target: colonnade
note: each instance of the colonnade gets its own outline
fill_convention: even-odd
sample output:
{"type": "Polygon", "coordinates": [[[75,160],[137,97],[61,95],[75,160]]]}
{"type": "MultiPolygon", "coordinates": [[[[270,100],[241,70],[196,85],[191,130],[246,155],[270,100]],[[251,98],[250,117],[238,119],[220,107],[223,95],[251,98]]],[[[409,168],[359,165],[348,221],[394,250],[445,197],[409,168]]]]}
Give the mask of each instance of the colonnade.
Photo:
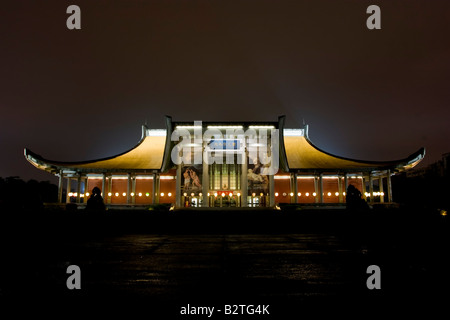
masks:
{"type": "MultiPolygon", "coordinates": [[[[76,197],[75,203],[84,203],[83,198],[87,196],[92,190],[88,190],[88,176],[81,173],[69,174],[64,175],[62,170],[58,175],[59,179],[58,184],[58,203],[70,203],[70,197],[76,197]],[[66,198],[63,200],[63,192],[64,178],[66,181],[66,198]],[[72,182],[76,180],[75,192],[71,192],[72,188],[72,182]],[[80,191],[84,188],[84,192],[80,191]]],[[[123,177],[125,174],[116,175],[103,173],[100,175],[102,180],[101,188],[102,196],[107,204],[111,203],[112,186],[114,177],[123,177]]],[[[126,175],[127,182],[126,195],[126,204],[134,204],[136,201],[136,174],[128,173],[126,175]]],[[[160,174],[158,173],[151,174],[152,182],[152,204],[158,204],[160,195],[160,174]]]]}
{"type": "MultiPolygon", "coordinates": [[[[374,174],[372,172],[355,174],[362,180],[362,190],[360,190],[364,198],[370,203],[381,202],[392,202],[392,187],[391,178],[392,174],[390,170],[374,174]],[[374,192],[374,184],[377,180],[378,187],[378,191],[374,192]],[[384,188],[386,185],[386,193],[384,188]]],[[[77,173],[65,174],[61,171],[59,174],[58,191],[58,202],[63,203],[69,203],[71,197],[76,197],[75,203],[84,203],[83,199],[91,190],[87,190],[89,177],[85,174],[77,173]],[[66,196],[63,200],[63,193],[64,179],[66,179],[66,196]],[[76,181],[75,192],[71,192],[73,181],[76,181]]],[[[324,177],[331,176],[336,177],[338,186],[338,203],[345,203],[345,193],[349,184],[349,180],[355,173],[336,174],[330,175],[320,173],[313,175],[314,183],[315,203],[324,203],[324,185],[323,181],[324,177]]],[[[113,184],[112,180],[116,176],[124,177],[124,174],[118,175],[103,173],[95,177],[100,176],[102,180],[101,187],[102,194],[106,204],[111,203],[112,186],[113,184]]],[[[126,189],[126,204],[134,204],[136,201],[136,174],[131,173],[127,173],[125,179],[127,180],[126,189]]],[[[291,173],[290,177],[291,203],[299,203],[298,191],[301,175],[298,173],[291,173]]],[[[158,204],[160,199],[160,180],[161,178],[159,173],[152,173],[152,204],[158,204]]],[[[181,175],[181,166],[177,170],[176,179],[175,202],[178,206],[182,206],[182,196],[180,191],[181,175]]],[[[208,170],[203,170],[202,185],[202,193],[205,197],[210,192],[208,170]]],[[[269,206],[273,206],[275,202],[274,176],[269,176],[269,206]]],[[[245,162],[241,172],[241,190],[247,190],[247,171],[245,162]]],[[[239,205],[243,207],[248,205],[247,201],[242,200],[239,205]]],[[[210,201],[203,201],[203,206],[208,206],[210,201]]],[[[243,198],[246,193],[241,191],[243,198]]]]}
{"type": "MultiPolygon", "coordinates": [[[[387,202],[391,203],[393,201],[392,196],[392,187],[391,178],[392,174],[390,170],[383,171],[385,172],[380,172],[375,175],[371,172],[366,174],[362,173],[357,173],[358,177],[362,179],[362,188],[361,192],[363,197],[370,203],[375,203],[377,197],[379,203],[385,203],[385,196],[387,196],[387,202]],[[376,178],[378,181],[378,191],[374,193],[374,182],[376,178]],[[386,181],[387,193],[384,192],[384,181],[386,181]]],[[[325,194],[323,184],[323,178],[329,176],[336,177],[338,185],[338,191],[339,203],[345,203],[345,193],[349,185],[349,178],[356,175],[353,173],[346,173],[341,175],[331,174],[327,175],[323,173],[320,173],[313,175],[314,181],[314,185],[315,203],[324,203],[324,196],[325,194]]],[[[291,203],[298,203],[298,189],[300,174],[296,173],[291,173],[290,177],[291,203]]]]}

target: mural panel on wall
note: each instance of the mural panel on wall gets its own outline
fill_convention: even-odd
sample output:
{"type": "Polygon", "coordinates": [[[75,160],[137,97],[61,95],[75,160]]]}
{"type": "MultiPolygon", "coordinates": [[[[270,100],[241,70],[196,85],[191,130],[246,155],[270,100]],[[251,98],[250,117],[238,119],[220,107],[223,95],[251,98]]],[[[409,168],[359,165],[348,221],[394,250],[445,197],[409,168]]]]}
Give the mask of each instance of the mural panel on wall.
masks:
{"type": "Polygon", "coordinates": [[[182,167],[181,184],[181,193],[187,193],[189,196],[192,192],[198,195],[198,193],[202,192],[202,165],[190,165],[182,167]]]}

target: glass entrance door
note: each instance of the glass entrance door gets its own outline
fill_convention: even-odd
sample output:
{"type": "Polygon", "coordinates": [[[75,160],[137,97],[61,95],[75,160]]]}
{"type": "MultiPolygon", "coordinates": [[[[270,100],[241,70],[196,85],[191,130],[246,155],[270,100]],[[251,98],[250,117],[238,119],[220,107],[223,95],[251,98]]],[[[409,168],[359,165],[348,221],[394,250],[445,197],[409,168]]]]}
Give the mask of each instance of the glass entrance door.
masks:
{"type": "Polygon", "coordinates": [[[231,192],[219,191],[220,192],[215,192],[211,193],[210,200],[210,206],[213,207],[240,207],[241,205],[241,193],[238,191],[231,192]]]}
{"type": "Polygon", "coordinates": [[[215,164],[209,165],[209,183],[210,207],[240,207],[241,205],[241,164],[234,163],[232,164],[215,164]]]}

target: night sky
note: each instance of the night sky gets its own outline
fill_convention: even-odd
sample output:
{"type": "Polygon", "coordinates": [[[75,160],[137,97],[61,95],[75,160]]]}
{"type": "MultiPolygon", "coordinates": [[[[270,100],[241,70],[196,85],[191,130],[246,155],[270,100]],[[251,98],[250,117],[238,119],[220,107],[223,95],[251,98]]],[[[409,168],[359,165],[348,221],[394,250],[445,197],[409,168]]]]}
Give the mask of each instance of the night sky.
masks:
{"type": "Polygon", "coordinates": [[[299,127],[305,121],[309,126],[310,138],[318,147],[337,155],[366,160],[392,160],[404,158],[424,146],[427,152],[422,166],[439,160],[442,153],[450,152],[450,58],[450,1],[340,0],[281,1],[247,0],[170,1],[112,0],[34,1],[2,0],[0,26],[0,66],[1,70],[0,99],[1,116],[0,139],[1,154],[0,177],[14,176],[56,182],[56,178],[33,167],[24,158],[22,149],[26,147],[48,159],[67,161],[89,160],[114,155],[133,147],[140,139],[142,125],[146,120],[151,128],[164,128],[164,115],[171,115],[175,121],[277,120],[278,115],[287,115],[287,127],[299,127]],[[381,30],[367,30],[367,7],[373,3],[381,7],[381,30]],[[81,30],[68,30],[66,7],[76,3],[81,9],[81,30]]]}

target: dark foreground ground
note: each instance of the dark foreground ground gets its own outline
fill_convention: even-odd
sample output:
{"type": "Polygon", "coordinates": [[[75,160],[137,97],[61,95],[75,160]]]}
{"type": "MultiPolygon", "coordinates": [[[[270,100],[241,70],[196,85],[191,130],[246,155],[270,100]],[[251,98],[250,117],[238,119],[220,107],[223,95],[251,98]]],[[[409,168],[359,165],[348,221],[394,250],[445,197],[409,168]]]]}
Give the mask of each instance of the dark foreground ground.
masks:
{"type": "Polygon", "coordinates": [[[1,250],[0,301],[7,306],[15,306],[15,312],[33,311],[34,315],[61,312],[61,316],[75,312],[126,313],[144,312],[145,319],[207,319],[207,315],[180,315],[181,307],[215,307],[212,319],[303,319],[310,315],[326,314],[364,317],[373,313],[406,315],[421,311],[433,312],[449,306],[449,218],[433,212],[409,209],[376,210],[352,215],[344,210],[312,210],[291,211],[269,211],[197,212],[113,211],[97,216],[83,212],[50,211],[34,212],[3,212],[1,219],[1,250]],[[225,305],[269,305],[270,315],[224,315],[225,305]],[[81,290],[69,290],[66,285],[68,265],[78,265],[81,269],[81,290]],[[368,265],[378,265],[381,269],[381,290],[369,290],[366,285],[368,265]]]}

